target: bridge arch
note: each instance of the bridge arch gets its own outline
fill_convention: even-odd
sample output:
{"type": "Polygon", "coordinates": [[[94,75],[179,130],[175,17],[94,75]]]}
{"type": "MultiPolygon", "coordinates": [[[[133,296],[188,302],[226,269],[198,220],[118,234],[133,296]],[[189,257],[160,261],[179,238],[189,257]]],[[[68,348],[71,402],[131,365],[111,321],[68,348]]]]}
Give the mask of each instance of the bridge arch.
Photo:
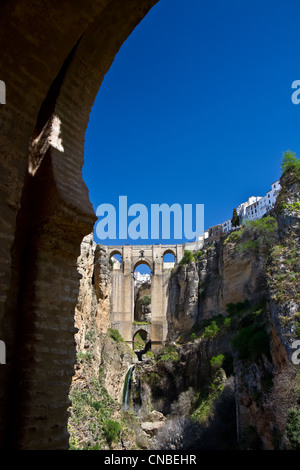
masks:
{"type": "Polygon", "coordinates": [[[162,256],[163,257],[167,254],[172,254],[176,260],[176,251],[174,249],[168,248],[167,249],[163,251],[162,256]]]}
{"type": "Polygon", "coordinates": [[[149,330],[148,330],[144,327],[140,327],[133,332],[133,344],[135,339],[138,335],[145,341],[145,345],[149,340],[150,342],[151,336],[149,330]]]}
{"type": "Polygon", "coordinates": [[[142,356],[151,350],[151,336],[147,330],[142,328],[136,331],[133,335],[132,344],[133,344],[133,348],[137,356],[140,361],[142,360],[142,356]]]}
{"type": "Polygon", "coordinates": [[[175,265],[176,261],[176,254],[175,250],[169,248],[165,250],[162,255],[162,260],[164,264],[167,263],[167,264],[174,263],[175,265]]]}
{"type": "Polygon", "coordinates": [[[122,259],[122,251],[117,249],[112,249],[114,250],[110,251],[109,256],[110,258],[116,255],[120,255],[122,259]]]}
{"type": "Polygon", "coordinates": [[[152,275],[153,269],[153,262],[149,259],[144,258],[140,258],[139,260],[133,262],[132,267],[132,273],[134,273],[137,268],[141,265],[147,265],[150,269],[152,275]]]}

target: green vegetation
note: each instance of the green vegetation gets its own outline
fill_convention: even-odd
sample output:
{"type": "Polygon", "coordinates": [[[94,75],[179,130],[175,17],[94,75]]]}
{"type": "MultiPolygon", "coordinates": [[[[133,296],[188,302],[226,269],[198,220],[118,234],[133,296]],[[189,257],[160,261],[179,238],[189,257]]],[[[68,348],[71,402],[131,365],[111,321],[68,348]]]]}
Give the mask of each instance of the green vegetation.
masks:
{"type": "Polygon", "coordinates": [[[153,372],[151,372],[149,376],[147,378],[148,383],[154,388],[158,386],[160,382],[161,378],[160,377],[157,373],[153,372]]]}
{"type": "Polygon", "coordinates": [[[203,335],[204,338],[213,338],[218,334],[220,329],[219,328],[216,322],[217,321],[212,321],[205,329],[203,335]]]}
{"type": "Polygon", "coordinates": [[[118,421],[108,420],[105,424],[103,430],[104,435],[110,447],[112,443],[117,441],[120,432],[122,428],[121,427],[118,421]]]}
{"type": "Polygon", "coordinates": [[[116,440],[120,432],[126,433],[129,430],[126,422],[126,414],[120,411],[118,403],[114,399],[110,397],[107,391],[100,381],[95,378],[91,378],[89,384],[83,388],[79,387],[74,387],[70,395],[70,399],[72,403],[70,410],[70,418],[69,423],[70,441],[69,448],[73,450],[95,450],[104,448],[116,440]],[[80,429],[82,433],[83,427],[85,430],[84,434],[89,437],[85,440],[78,443],[77,430],[80,429]],[[119,422],[111,419],[118,411],[120,418],[119,422]],[[118,424],[111,424],[113,422],[118,424]]]}
{"type": "Polygon", "coordinates": [[[259,250],[259,240],[249,240],[245,242],[240,244],[237,248],[237,251],[242,253],[249,252],[258,252],[259,250]]]}
{"type": "Polygon", "coordinates": [[[194,254],[194,258],[198,261],[201,257],[203,254],[203,252],[204,251],[200,250],[194,254]]]}
{"type": "Polygon", "coordinates": [[[149,325],[152,323],[149,321],[133,321],[132,324],[135,325],[141,325],[139,326],[145,325],[149,325]]]}
{"type": "Polygon", "coordinates": [[[145,354],[146,357],[150,358],[154,358],[154,353],[152,351],[148,350],[145,354]]]}
{"type": "Polygon", "coordinates": [[[286,204],[286,203],[282,201],[280,205],[280,212],[281,212],[286,209],[287,210],[291,212],[299,211],[300,209],[300,204],[299,202],[289,203],[291,204],[286,204]]]}
{"type": "Polygon", "coordinates": [[[262,323],[265,310],[265,300],[259,303],[251,306],[249,300],[247,299],[240,302],[227,304],[226,308],[227,316],[220,315],[216,315],[208,319],[202,320],[201,324],[195,324],[192,330],[186,338],[187,341],[196,341],[202,338],[214,338],[219,334],[229,329],[238,331],[240,329],[253,324],[262,323]]]}
{"type": "Polygon", "coordinates": [[[148,294],[144,296],[140,299],[139,298],[139,303],[142,305],[147,306],[151,304],[151,295],[148,294]]]}
{"type": "MultiPolygon", "coordinates": [[[[298,236],[295,234],[291,233],[291,236],[286,241],[285,246],[279,245],[274,246],[271,252],[271,263],[269,264],[268,271],[269,284],[272,290],[272,297],[275,302],[286,302],[290,300],[300,301],[299,285],[300,281],[299,260],[298,248],[295,245],[293,240],[298,236]]],[[[291,321],[294,318],[290,317],[291,321]]]]}
{"type": "Polygon", "coordinates": [[[188,250],[184,250],[184,255],[179,264],[180,266],[185,265],[195,261],[195,260],[194,256],[192,252],[188,250]]]}
{"type": "Polygon", "coordinates": [[[222,392],[224,388],[224,383],[225,373],[221,366],[223,365],[224,357],[221,353],[220,355],[212,358],[210,362],[213,368],[213,373],[211,378],[207,386],[202,389],[198,394],[196,394],[194,402],[191,409],[190,418],[192,422],[201,424],[205,425],[208,421],[213,412],[213,406],[215,401],[222,392]]]}
{"type": "Polygon", "coordinates": [[[247,298],[245,301],[236,303],[228,303],[226,306],[226,310],[229,315],[232,316],[240,315],[240,314],[245,312],[249,307],[249,301],[247,298]]]}
{"type": "Polygon", "coordinates": [[[114,341],[119,342],[125,342],[118,330],[117,330],[110,328],[109,327],[108,332],[109,335],[114,341]]]}
{"type": "Polygon", "coordinates": [[[227,304],[226,309],[228,315],[224,317],[223,315],[219,314],[207,319],[203,320],[200,325],[194,325],[193,329],[190,333],[188,340],[195,341],[201,338],[215,338],[218,334],[226,329],[237,329],[239,324],[239,318],[247,314],[250,319],[251,315],[255,321],[256,317],[264,311],[265,302],[261,302],[261,303],[251,307],[248,299],[246,299],[242,302],[227,304]]]}
{"type": "Polygon", "coordinates": [[[277,198],[276,205],[280,213],[284,210],[291,212],[298,212],[300,208],[299,198],[295,192],[291,200],[291,194],[290,189],[295,183],[300,185],[300,159],[296,158],[295,153],[288,151],[283,154],[281,165],[282,174],[280,182],[281,182],[281,189],[279,194],[277,198]]]}
{"type": "Polygon", "coordinates": [[[85,336],[85,340],[91,342],[94,340],[95,331],[92,329],[88,331],[85,336]]]}
{"type": "Polygon", "coordinates": [[[230,233],[223,242],[225,246],[229,243],[234,243],[236,246],[236,251],[242,253],[250,252],[262,254],[268,254],[270,248],[275,242],[277,234],[277,222],[275,218],[269,215],[256,220],[245,222],[241,228],[230,233]]]}
{"type": "Polygon", "coordinates": [[[232,338],[231,343],[234,348],[238,351],[239,357],[241,359],[247,359],[255,361],[257,359],[263,354],[267,355],[269,352],[269,336],[264,327],[261,323],[255,323],[247,326],[239,330],[237,334],[232,338]]]}
{"type": "Polygon", "coordinates": [[[231,223],[233,227],[238,227],[240,224],[239,215],[238,217],[237,211],[234,207],[233,213],[232,220],[231,218],[231,223]]]}
{"type": "Polygon", "coordinates": [[[236,230],[232,232],[228,235],[224,241],[224,245],[225,245],[229,243],[236,243],[239,241],[243,234],[243,228],[236,230]]]}
{"type": "Polygon", "coordinates": [[[244,226],[242,237],[240,238],[236,248],[238,252],[244,253],[247,252],[267,253],[276,240],[278,226],[275,218],[269,215],[259,219],[255,220],[246,222],[244,226]]]}
{"type": "Polygon", "coordinates": [[[89,351],[83,352],[85,351],[78,351],[77,354],[77,362],[91,362],[93,359],[93,354],[89,351]]]}
{"type": "Polygon", "coordinates": [[[300,410],[295,408],[291,408],[288,412],[286,427],[286,434],[290,444],[292,450],[300,450],[300,410]]]}
{"type": "Polygon", "coordinates": [[[287,152],[284,152],[282,157],[281,166],[282,174],[284,174],[288,172],[290,173],[294,173],[296,176],[300,177],[300,159],[299,159],[295,156],[296,154],[290,151],[285,151],[287,152]]]}
{"type": "Polygon", "coordinates": [[[140,350],[144,349],[146,344],[146,340],[143,338],[142,337],[138,331],[134,337],[134,349],[136,350],[140,350]]]}
{"type": "Polygon", "coordinates": [[[230,328],[231,324],[231,318],[227,317],[224,319],[224,327],[226,328],[230,328]]]}
{"type": "Polygon", "coordinates": [[[162,351],[160,353],[157,358],[157,362],[161,362],[159,361],[165,362],[170,361],[175,362],[179,361],[180,357],[176,347],[175,345],[169,345],[165,347],[164,347],[162,351]]]}
{"type": "Polygon", "coordinates": [[[198,339],[200,337],[196,334],[198,333],[192,332],[190,337],[192,341],[194,341],[198,339]]]}
{"type": "Polygon", "coordinates": [[[217,369],[221,367],[224,361],[225,357],[223,354],[220,354],[220,355],[212,357],[210,361],[210,363],[213,368],[217,368],[217,369]]]}

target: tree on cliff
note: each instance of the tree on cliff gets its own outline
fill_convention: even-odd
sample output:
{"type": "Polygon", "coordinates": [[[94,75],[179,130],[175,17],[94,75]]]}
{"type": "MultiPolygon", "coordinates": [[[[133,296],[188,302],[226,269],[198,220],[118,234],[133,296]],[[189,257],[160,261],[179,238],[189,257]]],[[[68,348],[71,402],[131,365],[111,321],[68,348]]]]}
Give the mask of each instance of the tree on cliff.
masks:
{"type": "Polygon", "coordinates": [[[231,218],[231,223],[233,227],[236,227],[240,225],[240,222],[239,217],[237,213],[237,211],[234,207],[233,213],[232,220],[231,218]]]}
{"type": "Polygon", "coordinates": [[[289,151],[285,151],[287,152],[284,152],[282,157],[281,166],[282,174],[286,173],[287,172],[294,173],[299,179],[300,175],[300,159],[296,157],[296,153],[289,151]]]}

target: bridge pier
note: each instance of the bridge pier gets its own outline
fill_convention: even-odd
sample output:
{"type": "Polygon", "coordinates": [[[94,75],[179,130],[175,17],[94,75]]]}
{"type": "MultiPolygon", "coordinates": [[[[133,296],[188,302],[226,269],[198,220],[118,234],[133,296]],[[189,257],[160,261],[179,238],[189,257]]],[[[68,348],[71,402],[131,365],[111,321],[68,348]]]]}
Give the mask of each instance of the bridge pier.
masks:
{"type": "Polygon", "coordinates": [[[111,323],[113,328],[118,330],[128,345],[133,349],[133,338],[138,330],[145,330],[150,337],[152,350],[156,350],[163,346],[166,340],[168,331],[167,317],[168,299],[168,286],[173,264],[163,262],[164,254],[171,253],[174,255],[175,265],[182,259],[184,252],[184,245],[126,245],[122,246],[107,246],[106,249],[109,257],[119,254],[121,257],[121,262],[120,266],[112,271],[112,290],[111,323]],[[139,264],[147,264],[151,271],[151,325],[134,325],[134,271],[139,264]]]}

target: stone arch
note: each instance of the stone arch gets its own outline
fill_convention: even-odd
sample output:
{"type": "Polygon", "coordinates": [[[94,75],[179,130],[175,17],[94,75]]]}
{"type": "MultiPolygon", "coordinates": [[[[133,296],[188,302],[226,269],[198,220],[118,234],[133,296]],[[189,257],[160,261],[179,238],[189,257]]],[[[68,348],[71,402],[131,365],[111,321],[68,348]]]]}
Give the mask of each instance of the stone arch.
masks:
{"type": "Polygon", "coordinates": [[[118,257],[116,258],[120,261],[120,264],[122,264],[123,259],[123,255],[121,250],[114,249],[110,252],[109,253],[109,257],[110,261],[113,257],[118,257]],[[119,255],[120,259],[120,260],[118,258],[119,255]]]}
{"type": "Polygon", "coordinates": [[[132,265],[132,272],[133,274],[137,267],[143,264],[147,265],[150,268],[151,272],[152,275],[153,271],[153,262],[150,260],[146,258],[141,258],[141,259],[134,261],[132,265]]]}
{"type": "Polygon", "coordinates": [[[151,349],[151,335],[149,331],[147,329],[143,328],[138,328],[133,334],[132,342],[134,348],[135,340],[136,336],[139,335],[141,336],[144,342],[144,347],[141,349],[145,349],[147,350],[151,349]]]}
{"type": "Polygon", "coordinates": [[[115,255],[116,255],[116,254],[121,256],[121,257],[123,256],[122,251],[117,249],[113,249],[113,250],[109,252],[109,256],[110,258],[115,255]]]}
{"type": "Polygon", "coordinates": [[[0,302],[0,337],[4,339],[7,346],[7,365],[0,369],[1,388],[0,393],[0,447],[8,449],[68,449],[67,414],[69,389],[76,359],[74,320],[69,312],[74,311],[78,296],[73,281],[78,280],[76,262],[83,237],[91,232],[96,219],[82,175],[85,133],[91,108],[104,76],[124,41],[157,0],[108,0],[90,1],[88,11],[85,4],[78,0],[67,0],[49,10],[38,0],[30,10],[22,0],[14,0],[3,5],[0,18],[1,66],[3,82],[9,84],[5,106],[1,107],[2,136],[1,140],[6,176],[0,181],[2,218],[0,225],[3,281],[0,302]],[[13,62],[7,63],[6,57],[13,57],[13,62]]]}
{"type": "Polygon", "coordinates": [[[174,256],[174,263],[176,263],[177,256],[175,250],[174,250],[170,248],[166,249],[164,252],[163,250],[162,256],[162,260],[164,260],[165,255],[170,254],[174,256]]]}

